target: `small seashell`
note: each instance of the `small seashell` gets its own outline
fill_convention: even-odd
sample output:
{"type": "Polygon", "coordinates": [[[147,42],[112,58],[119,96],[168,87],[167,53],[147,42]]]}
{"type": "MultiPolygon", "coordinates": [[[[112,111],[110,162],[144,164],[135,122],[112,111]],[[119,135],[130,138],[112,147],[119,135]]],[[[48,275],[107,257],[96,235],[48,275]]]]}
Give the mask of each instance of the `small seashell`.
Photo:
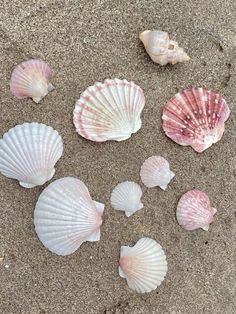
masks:
{"type": "Polygon", "coordinates": [[[178,223],[186,230],[193,230],[201,228],[206,231],[209,229],[209,225],[213,222],[213,216],[217,211],[216,209],[210,206],[210,201],[207,195],[203,192],[199,190],[195,189],[190,191],[189,191],[182,196],[178,204],[176,214],[178,223]]]}
{"type": "Polygon", "coordinates": [[[65,177],[51,183],[41,194],[37,202],[34,213],[34,219],[35,229],[38,237],[45,247],[46,247],[52,252],[63,256],[71,254],[79,248],[83,242],[90,241],[96,241],[100,240],[100,227],[102,223],[102,216],[104,209],[104,205],[91,199],[88,189],[82,181],[72,177],[65,177]]]}
{"type": "Polygon", "coordinates": [[[144,94],[141,88],[132,82],[129,82],[125,80],[115,79],[114,80],[108,79],[102,83],[98,82],[86,89],[82,94],[80,98],[76,103],[73,115],[74,124],[78,133],[85,138],[94,141],[101,142],[109,140],[123,141],[129,138],[132,133],[136,133],[141,128],[141,121],[140,116],[142,112],[145,102],[144,94]]]}
{"type": "Polygon", "coordinates": [[[140,41],[141,39],[147,52],[153,61],[161,65],[165,65],[169,63],[174,65],[179,62],[185,62],[190,60],[189,56],[185,53],[183,49],[179,47],[177,42],[170,40],[167,32],[156,30],[153,31],[147,30],[139,34],[140,41]]]}
{"type": "Polygon", "coordinates": [[[19,99],[28,98],[32,98],[34,102],[39,103],[48,93],[54,89],[54,87],[49,81],[53,73],[52,70],[47,63],[41,60],[35,59],[30,59],[32,60],[25,61],[17,65],[13,71],[11,77],[10,84],[10,88],[13,95],[19,99]]]}
{"type": "Polygon", "coordinates": [[[132,247],[126,246],[122,246],[121,249],[119,264],[119,274],[122,278],[126,278],[128,286],[132,289],[140,293],[145,293],[154,290],[161,284],[165,277],[167,272],[167,265],[166,256],[161,246],[154,240],[150,238],[142,238],[132,247]]]}
{"type": "Polygon", "coordinates": [[[3,135],[3,139],[0,140],[0,171],[4,176],[18,180],[20,185],[26,188],[31,188],[39,185],[43,185],[44,183],[52,178],[55,172],[55,165],[62,155],[63,149],[63,144],[62,139],[58,132],[52,128],[43,124],[37,123],[24,123],[24,124],[16,126],[3,135]]]}
{"type": "Polygon", "coordinates": [[[221,139],[224,131],[224,122],[228,119],[230,112],[228,105],[221,95],[207,89],[191,87],[176,95],[168,101],[164,108],[162,119],[163,119],[163,128],[167,136],[177,143],[184,146],[190,145],[196,152],[202,152],[221,139]]]}
{"type": "Polygon", "coordinates": [[[139,210],[143,208],[143,204],[141,203],[142,191],[140,187],[137,183],[128,181],[118,184],[112,192],[111,197],[111,204],[114,209],[124,211],[127,217],[131,216],[134,213],[139,210]]]}
{"type": "Polygon", "coordinates": [[[150,188],[158,186],[162,189],[164,190],[168,187],[167,186],[171,180],[175,175],[171,170],[170,172],[170,167],[168,161],[162,157],[160,156],[152,156],[145,160],[141,168],[140,174],[142,182],[145,183],[143,184],[149,188],[150,188]]]}

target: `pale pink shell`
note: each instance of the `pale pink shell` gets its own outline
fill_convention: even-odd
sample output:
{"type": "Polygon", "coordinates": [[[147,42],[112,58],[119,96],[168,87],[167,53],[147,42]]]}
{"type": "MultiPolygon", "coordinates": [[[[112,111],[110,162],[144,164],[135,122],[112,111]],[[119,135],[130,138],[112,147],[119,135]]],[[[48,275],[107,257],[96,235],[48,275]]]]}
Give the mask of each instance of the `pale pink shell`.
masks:
{"type": "Polygon", "coordinates": [[[73,119],[76,130],[80,135],[87,139],[99,142],[110,140],[122,141],[128,139],[131,135],[139,130],[141,126],[141,115],[145,102],[144,94],[141,88],[132,82],[128,82],[127,80],[113,79],[106,79],[104,83],[96,82],[94,85],[87,88],[76,103],[73,115],[73,119]]]}
{"type": "Polygon", "coordinates": [[[193,230],[201,228],[206,231],[209,229],[209,225],[213,222],[213,216],[216,212],[216,209],[211,207],[209,198],[205,193],[199,190],[196,189],[189,191],[182,196],[178,203],[176,215],[178,223],[186,230],[193,230]]]}
{"type": "Polygon", "coordinates": [[[17,65],[13,71],[11,77],[10,84],[10,88],[13,95],[19,99],[27,98],[28,97],[33,99],[37,103],[51,91],[54,89],[53,85],[48,81],[52,75],[52,70],[47,63],[41,60],[37,59],[30,59],[32,60],[25,61],[17,65]]]}
{"type": "Polygon", "coordinates": [[[224,131],[224,122],[228,119],[230,112],[228,105],[221,95],[207,89],[191,87],[176,95],[167,102],[164,109],[162,118],[163,120],[163,128],[167,136],[177,143],[184,146],[189,145],[198,152],[202,152],[212,145],[220,140],[224,131]]]}
{"type": "Polygon", "coordinates": [[[152,156],[145,160],[141,168],[140,174],[142,182],[145,183],[143,184],[149,188],[151,188],[157,186],[164,190],[168,187],[167,186],[171,180],[175,175],[170,169],[170,167],[168,161],[164,158],[160,156],[152,156]]]}

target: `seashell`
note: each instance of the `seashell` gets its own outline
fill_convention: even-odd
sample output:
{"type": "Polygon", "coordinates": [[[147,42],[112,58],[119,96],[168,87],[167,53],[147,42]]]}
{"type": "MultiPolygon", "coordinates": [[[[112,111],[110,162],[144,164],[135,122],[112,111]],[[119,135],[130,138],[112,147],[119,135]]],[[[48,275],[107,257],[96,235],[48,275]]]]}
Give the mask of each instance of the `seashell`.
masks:
{"type": "Polygon", "coordinates": [[[124,211],[127,217],[131,216],[134,213],[139,210],[143,208],[143,204],[141,203],[142,191],[140,187],[137,183],[128,181],[118,184],[112,192],[111,197],[111,204],[114,209],[124,211]]]}
{"type": "Polygon", "coordinates": [[[167,265],[166,256],[160,244],[159,244],[154,240],[150,238],[142,238],[132,247],[126,246],[122,246],[121,249],[119,264],[119,275],[124,278],[126,278],[128,286],[132,289],[140,293],[144,293],[149,292],[156,289],[162,282],[167,272],[167,265]]]}
{"type": "Polygon", "coordinates": [[[162,189],[164,190],[168,187],[167,186],[171,180],[175,175],[171,170],[170,172],[170,167],[168,161],[162,157],[160,156],[152,156],[145,160],[141,168],[140,174],[142,182],[145,183],[143,184],[149,188],[150,188],[158,186],[162,189]]]}
{"type": "Polygon", "coordinates": [[[39,185],[43,185],[44,183],[52,178],[55,172],[55,165],[62,155],[63,149],[63,144],[62,139],[58,132],[51,127],[38,123],[24,123],[24,124],[16,126],[3,135],[3,139],[0,140],[0,171],[4,176],[18,180],[20,185],[26,188],[31,188],[39,185]]]}
{"type": "Polygon", "coordinates": [[[170,40],[167,32],[156,30],[153,31],[147,30],[139,34],[140,41],[141,39],[147,52],[153,61],[161,65],[165,65],[169,63],[174,65],[179,62],[187,62],[191,58],[185,53],[183,49],[179,47],[177,42],[170,40]]]}
{"type": "Polygon", "coordinates": [[[228,119],[230,112],[228,105],[221,95],[207,89],[191,87],[176,95],[167,102],[164,109],[162,118],[163,120],[163,128],[167,136],[177,143],[184,146],[189,145],[197,152],[202,152],[221,139],[224,131],[224,122],[228,119]]]}
{"type": "Polygon", "coordinates": [[[178,204],[176,214],[178,223],[186,230],[193,230],[201,228],[206,231],[209,229],[209,225],[213,222],[213,216],[217,211],[215,208],[211,207],[209,198],[205,193],[199,190],[196,189],[189,191],[182,196],[178,204]]]}
{"type": "Polygon", "coordinates": [[[41,60],[35,59],[30,59],[32,60],[25,61],[17,65],[13,71],[11,76],[10,85],[10,89],[12,93],[15,97],[19,99],[28,98],[32,98],[34,102],[38,103],[50,92],[55,88],[49,81],[53,73],[52,70],[47,63],[41,60]]]}
{"type": "Polygon", "coordinates": [[[45,247],[46,247],[52,252],[63,256],[71,254],[79,248],[83,242],[90,241],[98,241],[100,238],[100,227],[102,223],[102,216],[104,209],[104,205],[92,200],[87,188],[83,182],[78,179],[71,177],[65,177],[51,183],[41,194],[37,202],[34,213],[34,219],[35,229],[38,237],[45,247]]]}
{"type": "Polygon", "coordinates": [[[102,83],[98,82],[86,89],[82,94],[80,98],[76,103],[73,115],[74,124],[78,133],[85,138],[94,141],[101,142],[109,140],[123,141],[129,138],[132,133],[136,133],[141,127],[141,120],[140,116],[142,112],[145,102],[144,94],[141,88],[132,82],[129,82],[125,80],[115,79],[113,80],[107,79],[102,83]]]}

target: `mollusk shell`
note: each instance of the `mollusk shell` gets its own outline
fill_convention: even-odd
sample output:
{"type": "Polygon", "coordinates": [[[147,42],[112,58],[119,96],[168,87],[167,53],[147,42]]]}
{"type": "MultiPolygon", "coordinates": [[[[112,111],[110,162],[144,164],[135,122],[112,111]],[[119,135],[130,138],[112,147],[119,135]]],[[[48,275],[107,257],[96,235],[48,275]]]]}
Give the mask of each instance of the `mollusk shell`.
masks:
{"type": "Polygon", "coordinates": [[[87,188],[82,181],[72,177],[66,177],[55,181],[48,186],[41,194],[37,202],[34,213],[34,219],[35,229],[39,239],[51,252],[64,256],[71,254],[77,250],[84,241],[98,241],[100,238],[100,227],[102,223],[102,216],[104,208],[104,205],[92,200],[87,188]]]}
{"type": "Polygon", "coordinates": [[[26,97],[32,98],[34,102],[39,103],[48,93],[54,89],[54,87],[49,81],[52,75],[52,70],[47,63],[41,60],[37,59],[30,59],[32,60],[25,61],[17,65],[13,71],[11,77],[10,84],[10,88],[13,95],[19,99],[28,98],[26,97]]]}
{"type": "Polygon", "coordinates": [[[202,152],[221,139],[224,131],[224,122],[228,119],[230,112],[229,108],[226,102],[222,97],[222,96],[208,89],[191,87],[176,95],[168,101],[164,108],[162,119],[163,119],[163,128],[167,136],[177,143],[184,146],[189,145],[197,152],[202,152]]]}
{"type": "Polygon", "coordinates": [[[145,160],[141,168],[140,174],[142,182],[149,188],[157,186],[164,190],[168,187],[167,186],[171,180],[175,175],[171,170],[170,172],[170,167],[168,161],[162,157],[160,156],[152,156],[145,160]]]}
{"type": "Polygon", "coordinates": [[[125,212],[126,216],[128,217],[130,216],[137,211],[143,208],[143,204],[141,203],[142,191],[140,187],[137,183],[128,181],[118,184],[112,192],[111,197],[111,201],[112,207],[116,210],[126,211],[125,212]]]}
{"type": "Polygon", "coordinates": [[[187,192],[183,195],[179,201],[176,214],[178,223],[186,230],[193,230],[201,228],[206,231],[209,229],[209,225],[213,222],[213,217],[217,210],[211,207],[209,198],[205,193],[199,190],[195,189],[187,192]]]}
{"type": "Polygon", "coordinates": [[[99,142],[110,140],[122,141],[128,139],[131,135],[139,130],[141,126],[141,120],[140,116],[142,112],[145,102],[144,94],[141,88],[132,82],[129,82],[125,80],[115,79],[114,80],[108,79],[102,83],[98,82],[86,89],[82,94],[80,98],[76,103],[73,115],[74,124],[78,133],[85,138],[91,140],[99,142]]]}
{"type": "Polygon", "coordinates": [[[52,178],[55,172],[55,165],[62,155],[63,149],[63,144],[62,139],[58,132],[52,128],[43,124],[37,123],[24,123],[24,124],[16,126],[3,135],[3,139],[0,140],[0,171],[4,176],[18,180],[20,185],[26,188],[31,188],[39,185],[43,185],[44,183],[52,178]]]}
{"type": "Polygon", "coordinates": [[[169,63],[171,64],[175,64],[179,62],[185,62],[190,60],[189,56],[185,53],[183,49],[179,47],[177,42],[170,40],[168,33],[159,30],[149,31],[151,30],[146,30],[139,35],[140,40],[142,41],[147,52],[153,61],[161,65],[165,65],[169,63]]]}
{"type": "Polygon", "coordinates": [[[142,238],[132,247],[126,246],[122,246],[121,249],[119,264],[119,275],[124,278],[126,278],[128,286],[132,289],[140,293],[144,293],[149,292],[156,289],[160,285],[164,278],[167,272],[167,265],[166,256],[162,248],[155,240],[148,238],[142,238]]]}

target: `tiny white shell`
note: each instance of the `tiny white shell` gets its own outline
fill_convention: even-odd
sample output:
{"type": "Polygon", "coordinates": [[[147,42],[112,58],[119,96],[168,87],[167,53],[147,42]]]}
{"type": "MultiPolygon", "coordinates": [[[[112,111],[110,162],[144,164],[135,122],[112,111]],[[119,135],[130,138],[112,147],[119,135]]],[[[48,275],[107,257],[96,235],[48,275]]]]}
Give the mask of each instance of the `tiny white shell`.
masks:
{"type": "Polygon", "coordinates": [[[126,181],[117,185],[113,191],[112,190],[111,199],[111,204],[114,209],[124,211],[127,217],[131,216],[134,213],[139,210],[143,208],[143,204],[141,203],[142,191],[140,187],[137,183],[128,181],[126,181]]]}
{"type": "Polygon", "coordinates": [[[73,117],[74,124],[78,133],[85,138],[94,141],[101,142],[109,140],[122,141],[128,139],[132,133],[136,133],[141,127],[141,115],[145,102],[144,94],[141,88],[132,82],[128,82],[127,80],[113,79],[106,79],[103,83],[97,82],[92,86],[88,87],[81,95],[75,106],[73,117]]]}
{"type": "Polygon", "coordinates": [[[30,59],[32,60],[25,61],[17,65],[13,71],[11,76],[10,87],[12,94],[19,99],[28,98],[26,97],[32,98],[34,102],[39,103],[48,93],[54,89],[54,87],[49,81],[52,75],[52,70],[47,63],[41,60],[37,59],[30,59]]]}
{"type": "Polygon", "coordinates": [[[102,223],[102,216],[104,208],[103,204],[93,201],[91,198],[87,188],[82,181],[72,177],[66,177],[55,181],[48,186],[41,194],[37,202],[34,213],[34,219],[35,229],[39,239],[51,252],[65,256],[73,253],[80,247],[83,242],[90,241],[98,241],[100,238],[100,227],[102,223]]]}
{"type": "Polygon", "coordinates": [[[55,172],[55,165],[62,155],[63,149],[63,144],[62,139],[58,132],[51,127],[38,123],[24,123],[24,124],[16,126],[3,135],[3,139],[0,140],[0,171],[4,176],[18,180],[20,185],[26,188],[31,188],[39,185],[43,185],[44,183],[52,178],[55,172]]]}
{"type": "Polygon", "coordinates": [[[170,168],[169,164],[167,160],[160,156],[152,156],[145,160],[141,168],[140,174],[142,182],[145,183],[143,184],[149,188],[150,188],[158,186],[162,189],[164,190],[168,187],[167,186],[171,180],[175,175],[170,169],[170,168]]]}
{"type": "Polygon", "coordinates": [[[167,272],[167,265],[166,256],[161,246],[154,240],[150,238],[142,238],[132,247],[126,246],[122,246],[121,249],[119,264],[119,275],[124,278],[126,278],[128,286],[132,289],[140,293],[144,293],[149,292],[156,289],[162,282],[167,272]]]}

